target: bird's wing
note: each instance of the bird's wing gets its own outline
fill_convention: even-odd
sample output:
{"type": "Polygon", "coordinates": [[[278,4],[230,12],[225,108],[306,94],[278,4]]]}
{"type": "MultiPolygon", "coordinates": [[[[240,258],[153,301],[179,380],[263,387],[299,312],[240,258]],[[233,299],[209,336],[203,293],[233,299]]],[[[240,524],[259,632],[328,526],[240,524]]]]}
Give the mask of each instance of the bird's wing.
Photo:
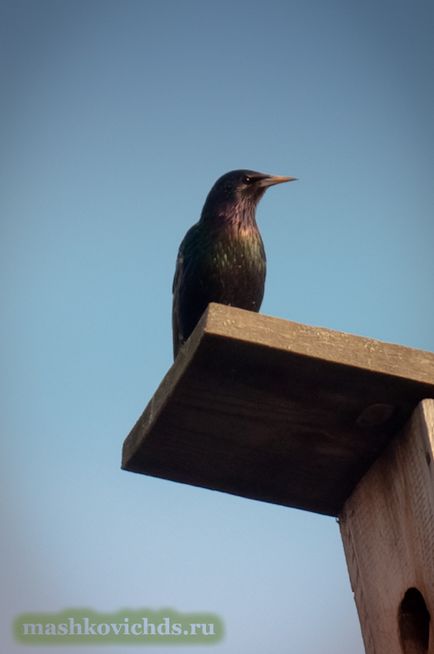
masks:
{"type": "Polygon", "coordinates": [[[173,280],[172,289],[172,293],[175,295],[179,286],[180,279],[181,279],[184,261],[184,256],[183,249],[184,239],[181,244],[179,248],[177,256],[175,272],[173,280]]]}
{"type": "Polygon", "coordinates": [[[175,271],[172,288],[173,295],[172,316],[173,343],[174,355],[175,359],[178,350],[183,341],[183,335],[180,331],[179,309],[180,293],[180,289],[183,271],[184,259],[182,244],[182,242],[178,252],[175,271]]]}
{"type": "Polygon", "coordinates": [[[187,264],[188,254],[192,245],[196,241],[197,227],[197,223],[189,229],[186,234],[180,245],[177,257],[176,265],[172,288],[173,296],[172,317],[173,339],[174,354],[175,358],[179,348],[183,344],[186,339],[183,329],[181,317],[182,310],[181,303],[181,298],[185,281],[185,272],[187,264]]]}

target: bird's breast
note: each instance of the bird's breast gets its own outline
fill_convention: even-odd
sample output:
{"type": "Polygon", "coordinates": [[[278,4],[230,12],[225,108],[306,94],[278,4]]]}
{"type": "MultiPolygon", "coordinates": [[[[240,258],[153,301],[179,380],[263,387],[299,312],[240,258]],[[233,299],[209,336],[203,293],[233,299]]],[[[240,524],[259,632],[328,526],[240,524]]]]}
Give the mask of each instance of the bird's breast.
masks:
{"type": "Polygon", "coordinates": [[[224,234],[220,233],[217,238],[211,239],[207,247],[203,250],[203,264],[201,278],[203,290],[208,294],[209,300],[252,310],[259,310],[264,291],[266,268],[266,261],[264,249],[261,237],[258,231],[254,232],[248,229],[227,230],[224,234]]]}
{"type": "Polygon", "coordinates": [[[259,232],[253,232],[246,229],[239,229],[234,232],[223,235],[219,239],[214,240],[212,249],[213,263],[217,265],[221,264],[230,267],[234,266],[236,268],[243,264],[248,269],[252,268],[255,269],[263,267],[265,260],[265,254],[263,244],[259,232]]]}

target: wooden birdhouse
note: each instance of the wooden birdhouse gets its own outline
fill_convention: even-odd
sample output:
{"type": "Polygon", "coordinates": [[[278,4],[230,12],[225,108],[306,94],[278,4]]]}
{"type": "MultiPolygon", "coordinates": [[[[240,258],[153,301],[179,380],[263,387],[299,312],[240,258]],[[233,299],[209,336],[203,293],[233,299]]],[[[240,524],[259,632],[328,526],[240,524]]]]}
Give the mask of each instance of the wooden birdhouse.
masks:
{"type": "Polygon", "coordinates": [[[367,654],[417,654],[434,653],[434,487],[434,354],[427,352],[273,318],[217,304],[210,305],[123,445],[123,469],[337,517],[367,654]]]}

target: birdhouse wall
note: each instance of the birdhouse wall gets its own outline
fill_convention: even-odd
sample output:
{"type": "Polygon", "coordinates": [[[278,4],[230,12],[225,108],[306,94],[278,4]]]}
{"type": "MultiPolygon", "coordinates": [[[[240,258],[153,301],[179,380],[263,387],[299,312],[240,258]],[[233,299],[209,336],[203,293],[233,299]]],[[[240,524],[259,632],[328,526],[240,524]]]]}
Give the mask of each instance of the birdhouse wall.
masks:
{"type": "Polygon", "coordinates": [[[367,654],[434,654],[434,400],[424,400],[417,407],[404,430],[390,443],[385,451],[364,476],[346,502],[340,516],[340,527],[352,586],[358,611],[367,654]]]}

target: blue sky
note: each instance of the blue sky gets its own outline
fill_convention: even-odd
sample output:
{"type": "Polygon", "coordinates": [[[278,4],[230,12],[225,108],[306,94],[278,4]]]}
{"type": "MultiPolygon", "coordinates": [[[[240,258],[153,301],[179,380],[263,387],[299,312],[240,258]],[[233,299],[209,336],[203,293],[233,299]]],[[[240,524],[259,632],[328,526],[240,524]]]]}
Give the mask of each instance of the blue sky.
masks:
{"type": "Polygon", "coordinates": [[[74,606],[114,612],[123,607],[216,612],[225,621],[227,636],[213,651],[231,654],[242,652],[361,654],[363,648],[337,525],[332,519],[119,471],[121,443],[171,364],[171,285],[178,243],[198,215],[209,188],[219,175],[233,168],[246,167],[299,178],[298,183],[269,190],[257,213],[269,260],[263,313],[434,351],[434,312],[432,307],[434,220],[434,8],[429,0],[388,0],[359,3],[341,0],[233,1],[125,1],[0,0],[0,182],[2,322],[1,429],[3,498],[2,611],[4,649],[12,654],[25,649],[8,637],[11,619],[22,611],[55,611],[74,606]]]}

